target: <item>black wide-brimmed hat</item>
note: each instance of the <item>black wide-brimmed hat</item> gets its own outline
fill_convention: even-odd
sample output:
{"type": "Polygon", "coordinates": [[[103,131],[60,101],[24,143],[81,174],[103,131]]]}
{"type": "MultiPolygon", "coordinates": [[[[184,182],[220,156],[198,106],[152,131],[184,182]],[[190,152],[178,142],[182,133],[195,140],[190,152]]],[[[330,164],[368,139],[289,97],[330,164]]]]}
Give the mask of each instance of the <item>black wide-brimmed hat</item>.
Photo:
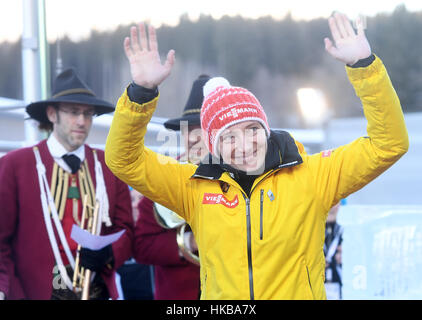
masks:
{"type": "Polygon", "coordinates": [[[183,112],[181,117],[169,120],[164,123],[164,126],[168,129],[176,130],[180,130],[180,121],[187,121],[189,125],[200,125],[200,116],[201,108],[203,100],[203,87],[210,78],[208,75],[200,75],[194,82],[189,96],[183,112]]]}
{"type": "Polygon", "coordinates": [[[116,109],[112,104],[97,98],[93,91],[79,78],[73,68],[69,68],[60,73],[56,78],[53,85],[52,98],[45,100],[31,103],[25,108],[30,117],[42,123],[50,123],[47,117],[46,110],[48,105],[53,105],[62,102],[91,105],[95,107],[95,114],[100,115],[106,113],[112,112],[116,109]]]}

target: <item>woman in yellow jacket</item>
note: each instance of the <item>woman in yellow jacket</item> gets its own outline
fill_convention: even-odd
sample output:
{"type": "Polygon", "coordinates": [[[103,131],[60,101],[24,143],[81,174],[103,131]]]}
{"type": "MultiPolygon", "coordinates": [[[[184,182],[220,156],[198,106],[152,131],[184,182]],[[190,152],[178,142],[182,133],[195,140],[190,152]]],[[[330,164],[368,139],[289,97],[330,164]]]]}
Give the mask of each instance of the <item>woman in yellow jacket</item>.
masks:
{"type": "Polygon", "coordinates": [[[210,154],[199,166],[179,163],[173,159],[153,152],[144,146],[144,134],[158,101],[157,86],[168,76],[174,63],[174,50],[170,51],[164,64],[160,63],[155,32],[150,26],[147,33],[145,25],[139,24],[139,35],[136,27],[131,28],[130,38],[125,38],[124,47],[130,64],[133,81],[119,100],[106,144],[106,162],[115,175],[154,201],[160,203],[183,217],[191,226],[198,245],[201,264],[201,299],[325,299],[324,280],[325,261],[323,253],[325,222],[328,210],[341,199],[360,189],[396,162],[408,150],[408,138],[400,103],[381,60],[372,53],[360,22],[356,34],[346,16],[338,14],[328,20],[334,43],[326,37],[325,46],[327,52],[347,65],[346,70],[350,80],[362,102],[365,115],[368,121],[367,135],[334,150],[307,156],[302,145],[285,132],[269,130],[266,116],[258,100],[246,89],[231,86],[225,79],[217,78],[211,79],[204,88],[204,99],[201,115],[202,132],[210,154]]]}

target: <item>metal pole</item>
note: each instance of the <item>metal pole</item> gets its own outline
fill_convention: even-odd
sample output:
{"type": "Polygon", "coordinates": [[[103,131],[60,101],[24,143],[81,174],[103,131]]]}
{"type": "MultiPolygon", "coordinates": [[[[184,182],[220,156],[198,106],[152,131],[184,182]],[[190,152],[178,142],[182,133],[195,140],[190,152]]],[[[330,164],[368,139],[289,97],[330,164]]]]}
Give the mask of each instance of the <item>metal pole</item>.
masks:
{"type": "Polygon", "coordinates": [[[47,39],[46,26],[46,15],[45,0],[38,0],[39,30],[39,44],[40,52],[39,50],[40,71],[41,93],[41,99],[47,99],[50,95],[50,72],[50,64],[49,47],[47,39]]]}
{"type": "MultiPolygon", "coordinates": [[[[41,68],[40,63],[41,59],[40,55],[39,18],[39,0],[23,0],[23,22],[22,45],[22,63],[23,97],[26,104],[43,99],[41,87],[42,83],[41,78],[41,68]]],[[[24,125],[25,129],[25,145],[30,145],[34,144],[41,139],[41,135],[36,126],[38,124],[33,120],[26,120],[24,125]]],[[[27,114],[25,118],[29,117],[27,114]]]]}

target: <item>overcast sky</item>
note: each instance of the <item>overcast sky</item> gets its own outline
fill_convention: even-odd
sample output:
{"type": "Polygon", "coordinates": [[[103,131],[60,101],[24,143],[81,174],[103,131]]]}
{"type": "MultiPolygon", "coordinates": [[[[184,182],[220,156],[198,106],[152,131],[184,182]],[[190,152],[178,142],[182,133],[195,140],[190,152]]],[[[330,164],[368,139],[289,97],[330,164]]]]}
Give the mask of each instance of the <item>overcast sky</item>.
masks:
{"type": "MultiPolygon", "coordinates": [[[[397,5],[404,3],[409,11],[422,11],[422,0],[385,0],[381,1],[353,0],[348,1],[338,0],[323,0],[319,1],[291,0],[278,1],[270,0],[251,1],[239,0],[181,0],[175,1],[151,0],[147,1],[143,0],[46,0],[47,26],[47,36],[51,41],[66,34],[75,40],[88,36],[92,29],[105,30],[113,29],[120,24],[128,24],[148,20],[158,28],[162,23],[173,25],[177,23],[181,14],[187,13],[191,19],[197,18],[201,13],[210,14],[217,19],[223,15],[239,15],[255,18],[260,16],[271,15],[277,18],[282,18],[289,11],[293,17],[299,19],[311,19],[317,17],[327,17],[334,11],[340,11],[348,14],[350,18],[354,18],[360,13],[371,16],[381,12],[391,12],[397,5]]],[[[15,41],[20,38],[22,32],[23,0],[0,0],[0,41],[7,40],[15,41]]]]}

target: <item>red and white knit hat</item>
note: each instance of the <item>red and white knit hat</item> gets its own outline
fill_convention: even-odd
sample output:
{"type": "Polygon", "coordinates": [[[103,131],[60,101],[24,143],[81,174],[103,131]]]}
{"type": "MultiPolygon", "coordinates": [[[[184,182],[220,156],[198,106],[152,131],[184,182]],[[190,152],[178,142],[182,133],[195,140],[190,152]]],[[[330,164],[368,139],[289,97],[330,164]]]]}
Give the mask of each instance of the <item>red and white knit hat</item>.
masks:
{"type": "Polygon", "coordinates": [[[226,79],[221,77],[216,77],[207,81],[203,88],[204,95],[204,99],[201,110],[201,124],[203,139],[209,151],[214,155],[218,155],[218,140],[223,131],[232,125],[247,121],[256,121],[260,123],[266,132],[268,138],[270,134],[270,130],[265,112],[256,97],[249,90],[239,87],[232,87],[226,79]]]}

